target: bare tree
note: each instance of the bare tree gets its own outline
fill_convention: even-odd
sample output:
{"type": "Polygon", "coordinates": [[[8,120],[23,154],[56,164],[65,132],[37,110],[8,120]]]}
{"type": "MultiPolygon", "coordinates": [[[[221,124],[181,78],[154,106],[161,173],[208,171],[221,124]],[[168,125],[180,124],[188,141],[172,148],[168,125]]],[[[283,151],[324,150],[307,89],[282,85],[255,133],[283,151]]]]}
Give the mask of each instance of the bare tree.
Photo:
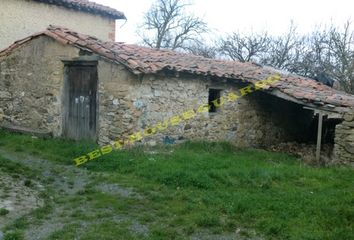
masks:
{"type": "Polygon", "coordinates": [[[154,48],[167,48],[175,50],[178,49],[209,58],[214,58],[221,56],[237,61],[246,62],[251,61],[281,69],[303,76],[312,78],[331,86],[335,82],[339,84],[341,89],[349,93],[354,93],[354,32],[349,21],[341,28],[334,26],[315,31],[306,35],[301,35],[297,34],[295,25],[291,23],[288,32],[282,36],[274,37],[270,37],[267,33],[259,34],[243,34],[236,32],[220,39],[217,46],[208,46],[202,43],[201,34],[208,32],[206,23],[199,18],[192,15],[187,14],[185,10],[190,5],[183,0],[157,0],[151,8],[145,15],[143,27],[146,31],[141,34],[144,44],[154,48]]]}
{"type": "Polygon", "coordinates": [[[346,91],[354,94],[354,33],[351,28],[351,24],[349,21],[345,24],[342,32],[337,28],[332,26],[332,27],[329,31],[329,37],[328,46],[330,54],[328,62],[328,69],[334,79],[339,82],[342,88],[346,91]]]}
{"type": "Polygon", "coordinates": [[[315,31],[308,35],[303,42],[303,50],[297,60],[293,62],[293,66],[298,66],[292,72],[305,76],[313,78],[328,85],[333,85],[334,81],[339,84],[341,89],[349,93],[354,93],[354,34],[349,21],[345,24],[343,30],[333,25],[320,31],[315,31]]]}
{"type": "Polygon", "coordinates": [[[233,60],[244,62],[251,61],[281,69],[303,76],[312,78],[330,86],[335,82],[339,84],[341,89],[349,93],[354,93],[354,32],[349,21],[341,28],[334,26],[314,31],[312,33],[302,36],[296,33],[296,27],[292,23],[288,32],[284,35],[277,37],[268,37],[267,34],[255,34],[243,35],[238,33],[234,33],[220,40],[219,49],[219,53],[233,60]]]}
{"type": "Polygon", "coordinates": [[[214,47],[198,42],[199,43],[195,43],[186,47],[186,50],[190,53],[207,58],[209,58],[213,59],[217,58],[218,53],[218,49],[215,47],[214,47]]]}
{"type": "Polygon", "coordinates": [[[235,61],[247,62],[250,61],[256,61],[266,52],[269,45],[269,39],[267,33],[255,35],[253,34],[247,35],[243,35],[239,33],[234,32],[234,33],[224,38],[221,38],[219,46],[220,52],[224,55],[230,58],[235,61]]]}
{"type": "Polygon", "coordinates": [[[299,53],[297,57],[293,62],[290,71],[297,74],[315,79],[325,84],[332,86],[333,84],[333,80],[330,73],[330,67],[329,63],[331,58],[331,54],[329,50],[329,39],[328,35],[326,31],[315,31],[308,35],[309,36],[304,36],[301,41],[301,46],[298,46],[298,51],[299,53]]]}
{"type": "Polygon", "coordinates": [[[207,24],[201,19],[190,14],[187,14],[185,10],[190,4],[185,3],[183,0],[156,0],[156,1],[144,17],[144,21],[141,28],[146,30],[139,34],[142,38],[145,45],[158,49],[162,48],[177,49],[183,49],[187,48],[186,45],[193,43],[199,38],[200,34],[207,32],[207,24]]]}
{"type": "Polygon", "coordinates": [[[288,33],[282,36],[278,37],[274,37],[270,38],[264,52],[263,53],[260,60],[262,64],[269,65],[279,69],[290,70],[293,66],[294,61],[298,58],[298,53],[296,50],[300,48],[301,41],[296,32],[296,28],[292,22],[291,24],[288,33]]]}

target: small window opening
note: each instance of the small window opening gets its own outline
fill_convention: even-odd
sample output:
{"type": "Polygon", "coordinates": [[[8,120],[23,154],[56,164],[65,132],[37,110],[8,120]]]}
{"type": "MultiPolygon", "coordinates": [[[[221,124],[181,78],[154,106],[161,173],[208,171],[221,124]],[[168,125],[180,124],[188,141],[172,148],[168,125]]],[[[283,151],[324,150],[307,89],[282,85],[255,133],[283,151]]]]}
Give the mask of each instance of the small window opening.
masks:
{"type": "Polygon", "coordinates": [[[209,89],[209,94],[208,103],[210,107],[209,110],[209,112],[214,113],[212,112],[217,112],[217,108],[213,102],[214,101],[215,103],[215,99],[220,105],[220,102],[221,90],[217,89],[209,89]]]}

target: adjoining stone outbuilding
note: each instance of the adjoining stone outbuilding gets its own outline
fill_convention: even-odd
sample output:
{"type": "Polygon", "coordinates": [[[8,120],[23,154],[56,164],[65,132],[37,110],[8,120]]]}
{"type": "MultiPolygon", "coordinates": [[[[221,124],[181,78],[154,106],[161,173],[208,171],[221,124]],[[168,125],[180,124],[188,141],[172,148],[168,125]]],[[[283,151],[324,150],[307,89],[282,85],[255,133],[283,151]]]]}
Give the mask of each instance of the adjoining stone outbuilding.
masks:
{"type": "Polygon", "coordinates": [[[254,64],[207,59],[202,57],[165,50],[158,50],[126,44],[107,42],[60,27],[50,27],[45,31],[31,36],[17,42],[0,53],[0,126],[8,128],[18,127],[40,131],[47,131],[55,136],[76,139],[91,139],[107,145],[118,139],[131,139],[138,131],[145,137],[139,141],[152,144],[163,142],[168,143],[191,139],[230,141],[240,147],[261,147],[286,142],[316,142],[318,134],[318,122],[323,122],[322,142],[329,142],[335,145],[333,161],[354,164],[353,152],[354,142],[353,119],[354,96],[340,92],[315,81],[254,64]],[[279,80],[258,91],[254,88],[244,89],[249,85],[273,75],[279,76],[279,80]],[[189,110],[197,112],[201,105],[207,106],[198,116],[188,121],[170,120],[189,110]],[[242,95],[242,91],[253,92],[235,101],[228,101],[233,92],[242,95]],[[216,98],[223,107],[209,107],[216,98]]]}

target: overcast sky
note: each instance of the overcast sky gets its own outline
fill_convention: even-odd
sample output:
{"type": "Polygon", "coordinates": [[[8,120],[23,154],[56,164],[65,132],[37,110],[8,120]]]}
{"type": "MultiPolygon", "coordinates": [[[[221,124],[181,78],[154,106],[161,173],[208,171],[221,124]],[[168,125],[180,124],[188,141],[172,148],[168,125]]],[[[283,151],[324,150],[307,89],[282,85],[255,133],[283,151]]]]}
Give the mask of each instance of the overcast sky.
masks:
{"type": "MultiPolygon", "coordinates": [[[[345,21],[349,19],[354,23],[354,0],[241,0],[191,0],[195,3],[189,10],[195,15],[201,17],[205,20],[213,31],[213,36],[217,36],[235,31],[246,32],[262,32],[264,29],[272,34],[281,34],[287,30],[292,19],[298,27],[298,31],[302,33],[308,32],[322,24],[331,24],[331,22],[342,25],[345,21]]],[[[131,43],[137,43],[139,39],[136,33],[137,28],[143,17],[143,15],[150,7],[154,0],[94,0],[94,1],[117,9],[124,12],[128,20],[127,21],[121,20],[117,21],[117,41],[131,43]]]]}

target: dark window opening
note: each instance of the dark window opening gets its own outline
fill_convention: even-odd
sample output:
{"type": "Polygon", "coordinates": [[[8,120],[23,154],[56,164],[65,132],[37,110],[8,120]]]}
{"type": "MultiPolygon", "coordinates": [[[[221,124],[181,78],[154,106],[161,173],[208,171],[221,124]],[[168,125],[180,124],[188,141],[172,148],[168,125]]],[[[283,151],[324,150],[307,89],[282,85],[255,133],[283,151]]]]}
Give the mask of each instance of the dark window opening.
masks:
{"type": "Polygon", "coordinates": [[[215,99],[220,105],[220,102],[221,90],[217,89],[209,89],[209,94],[208,103],[210,107],[209,110],[209,112],[216,112],[217,110],[217,108],[213,102],[214,101],[215,103],[215,99]]]}
{"type": "MultiPolygon", "coordinates": [[[[322,136],[322,143],[325,144],[334,144],[335,132],[336,125],[340,124],[342,121],[342,119],[336,118],[328,118],[327,116],[323,116],[322,136]]],[[[316,115],[313,119],[310,127],[309,136],[309,140],[308,142],[316,143],[317,142],[318,122],[318,115],[316,115]]]]}
{"type": "Polygon", "coordinates": [[[335,131],[336,125],[340,124],[343,120],[342,119],[334,118],[326,118],[324,119],[323,128],[324,128],[323,131],[324,131],[323,135],[323,139],[324,143],[329,143],[334,144],[335,142],[335,131]]]}

